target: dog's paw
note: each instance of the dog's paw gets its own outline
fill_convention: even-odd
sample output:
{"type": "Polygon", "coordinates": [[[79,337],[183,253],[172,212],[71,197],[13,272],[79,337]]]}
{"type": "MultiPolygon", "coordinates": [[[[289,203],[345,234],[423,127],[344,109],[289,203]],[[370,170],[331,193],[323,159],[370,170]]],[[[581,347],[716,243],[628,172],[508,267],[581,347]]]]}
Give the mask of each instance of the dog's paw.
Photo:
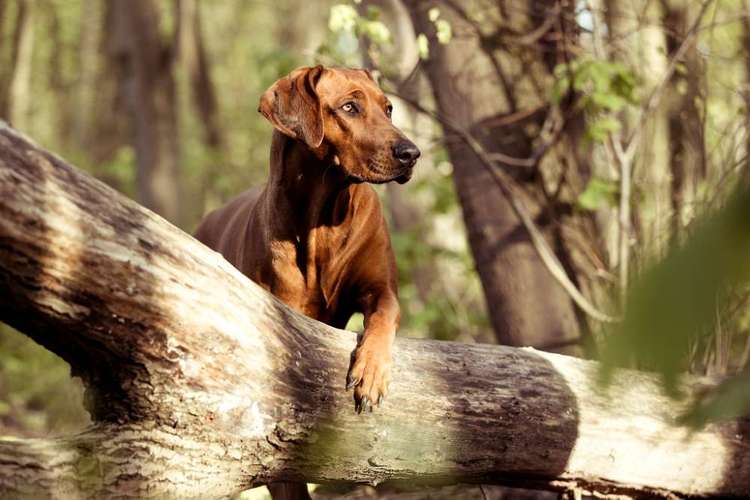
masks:
{"type": "Polygon", "coordinates": [[[347,389],[354,389],[355,408],[358,414],[368,410],[372,412],[373,406],[379,406],[388,394],[388,388],[391,378],[392,359],[390,342],[365,336],[362,342],[355,351],[354,359],[347,378],[347,389]]]}

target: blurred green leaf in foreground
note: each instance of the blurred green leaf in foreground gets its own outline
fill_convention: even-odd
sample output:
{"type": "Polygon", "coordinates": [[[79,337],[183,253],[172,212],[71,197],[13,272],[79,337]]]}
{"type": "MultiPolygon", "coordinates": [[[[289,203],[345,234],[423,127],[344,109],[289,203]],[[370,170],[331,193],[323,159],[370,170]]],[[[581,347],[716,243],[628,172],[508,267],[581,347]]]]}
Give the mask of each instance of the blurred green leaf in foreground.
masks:
{"type": "MultiPolygon", "coordinates": [[[[750,189],[745,188],[737,191],[721,209],[698,222],[685,242],[677,246],[636,281],[629,294],[624,321],[611,332],[602,352],[604,381],[609,381],[616,366],[633,366],[657,371],[662,375],[666,390],[674,397],[680,397],[678,386],[680,375],[688,370],[691,346],[707,336],[712,335],[723,298],[733,291],[747,286],[750,276],[750,189]]],[[[703,396],[686,416],[686,422],[699,425],[709,420],[746,415],[750,410],[750,374],[745,367],[744,372],[724,380],[718,387],[703,396]]]]}

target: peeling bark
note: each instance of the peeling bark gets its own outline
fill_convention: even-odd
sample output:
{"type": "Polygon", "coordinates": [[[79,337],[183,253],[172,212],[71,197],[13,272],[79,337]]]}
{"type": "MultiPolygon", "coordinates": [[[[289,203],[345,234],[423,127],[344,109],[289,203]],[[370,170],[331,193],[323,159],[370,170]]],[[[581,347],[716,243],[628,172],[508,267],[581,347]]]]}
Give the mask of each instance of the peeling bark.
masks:
{"type": "MultiPolygon", "coordinates": [[[[681,409],[662,395],[656,376],[622,370],[607,399],[595,385],[597,363],[528,349],[408,339],[396,341],[394,379],[389,400],[373,414],[355,415],[351,394],[343,391],[348,362],[357,337],[296,314],[257,286],[212,251],[161,218],[65,163],[5,126],[0,126],[0,318],[66,359],[87,384],[87,400],[96,425],[76,436],[44,440],[0,440],[0,497],[100,498],[105,497],[223,497],[268,481],[434,483],[479,482],[564,490],[576,488],[601,492],[643,495],[750,496],[750,423],[746,419],[715,424],[693,434],[672,425],[681,409]]],[[[689,379],[684,390],[695,389],[701,381],[689,379]]]]}

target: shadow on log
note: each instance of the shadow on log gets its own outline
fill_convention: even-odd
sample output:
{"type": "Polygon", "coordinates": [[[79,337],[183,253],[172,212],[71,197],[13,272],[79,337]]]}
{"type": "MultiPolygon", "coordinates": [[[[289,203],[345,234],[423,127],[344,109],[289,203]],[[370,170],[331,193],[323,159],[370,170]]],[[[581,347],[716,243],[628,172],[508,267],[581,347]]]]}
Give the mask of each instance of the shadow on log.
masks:
{"type": "Polygon", "coordinates": [[[714,425],[692,434],[671,424],[681,410],[662,395],[655,376],[622,370],[607,399],[595,388],[596,363],[525,349],[398,338],[390,399],[375,413],[356,415],[351,394],[344,391],[346,370],[357,337],[296,314],[231,267],[223,258],[159,217],[46,152],[6,126],[0,126],[0,318],[64,358],[87,385],[87,402],[96,425],[79,435],[49,440],[0,440],[0,497],[49,496],[64,498],[137,497],[224,497],[269,481],[350,482],[409,484],[491,483],[562,490],[574,489],[635,495],[750,496],[748,421],[733,421],[714,425]]]}

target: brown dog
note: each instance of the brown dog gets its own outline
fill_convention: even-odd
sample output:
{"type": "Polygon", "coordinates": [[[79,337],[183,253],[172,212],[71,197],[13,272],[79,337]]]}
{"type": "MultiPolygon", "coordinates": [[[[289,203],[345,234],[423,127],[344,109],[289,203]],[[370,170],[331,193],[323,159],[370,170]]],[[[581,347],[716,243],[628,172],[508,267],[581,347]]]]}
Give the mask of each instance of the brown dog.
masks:
{"type": "Polygon", "coordinates": [[[270,177],[264,188],[246,192],[207,216],[196,231],[196,238],[220,253],[242,272],[297,311],[338,328],[343,328],[355,311],[365,315],[365,330],[348,375],[347,388],[355,388],[355,409],[360,412],[380,403],[387,394],[390,377],[392,343],[400,319],[395,262],[386,226],[376,193],[366,183],[407,182],[420,152],[391,122],[391,105],[369,73],[363,70],[316,67],[298,69],[278,81],[261,97],[259,111],[275,126],[270,157],[270,177]]]}

